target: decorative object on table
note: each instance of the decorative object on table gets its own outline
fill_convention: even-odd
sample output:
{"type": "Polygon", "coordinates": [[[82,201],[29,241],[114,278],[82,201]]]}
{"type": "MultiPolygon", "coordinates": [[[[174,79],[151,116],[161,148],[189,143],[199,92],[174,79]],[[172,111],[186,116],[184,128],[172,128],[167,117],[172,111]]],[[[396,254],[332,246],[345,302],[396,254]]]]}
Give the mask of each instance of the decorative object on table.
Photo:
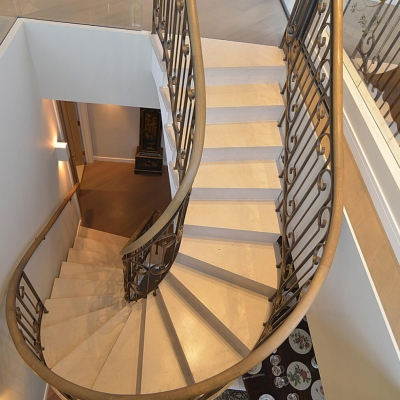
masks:
{"type": "Polygon", "coordinates": [[[299,400],[299,398],[298,394],[294,393],[290,393],[289,395],[288,393],[287,400],[299,400]]]}
{"type": "Polygon", "coordinates": [[[270,396],[272,395],[266,394],[262,394],[264,395],[260,396],[259,400],[275,400],[274,397],[270,396]]]}
{"type": "Polygon", "coordinates": [[[272,365],[278,365],[280,362],[281,361],[281,357],[278,355],[271,355],[270,357],[270,361],[272,365]]]}
{"type": "Polygon", "coordinates": [[[283,366],[275,365],[272,368],[272,374],[275,376],[280,376],[285,370],[285,368],[283,366]]]}
{"type": "Polygon", "coordinates": [[[325,400],[324,390],[322,385],[322,381],[320,380],[318,380],[314,382],[311,388],[311,395],[313,400],[325,400]]]}
{"type": "Polygon", "coordinates": [[[247,373],[252,375],[257,374],[259,373],[262,367],[262,362],[258,364],[247,372],[247,373]]]}
{"type": "Polygon", "coordinates": [[[300,362],[296,361],[290,364],[287,368],[287,376],[289,379],[289,383],[295,388],[299,390],[305,390],[310,386],[312,377],[310,371],[306,365],[300,362]]]}
{"type": "Polygon", "coordinates": [[[318,365],[317,362],[315,355],[311,360],[311,364],[313,368],[318,369],[318,365]]]}
{"type": "Polygon", "coordinates": [[[233,390],[229,389],[225,391],[214,400],[247,400],[250,398],[249,397],[246,391],[233,390]]]}
{"type": "Polygon", "coordinates": [[[312,341],[310,336],[305,330],[297,328],[290,334],[289,339],[289,343],[293,350],[298,353],[301,354],[305,354],[309,352],[311,350],[312,346],[312,341]]]}
{"type": "Polygon", "coordinates": [[[140,137],[135,159],[135,173],[143,172],[150,173],[162,174],[163,158],[163,149],[161,146],[162,124],[161,113],[160,109],[140,108],[140,137]]]}
{"type": "Polygon", "coordinates": [[[288,385],[289,384],[289,380],[288,377],[284,376],[282,377],[277,377],[274,379],[274,383],[277,388],[281,388],[288,385]]]}

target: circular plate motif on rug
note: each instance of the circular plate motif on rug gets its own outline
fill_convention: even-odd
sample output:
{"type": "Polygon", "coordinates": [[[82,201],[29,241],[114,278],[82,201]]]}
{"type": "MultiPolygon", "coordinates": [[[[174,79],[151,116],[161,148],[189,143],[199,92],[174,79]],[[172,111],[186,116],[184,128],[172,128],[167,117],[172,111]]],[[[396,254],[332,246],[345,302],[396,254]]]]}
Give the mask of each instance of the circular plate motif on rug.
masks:
{"type": "Polygon", "coordinates": [[[267,394],[263,394],[259,399],[260,400],[275,400],[271,395],[267,394]]]}
{"type": "Polygon", "coordinates": [[[247,372],[249,374],[253,375],[259,373],[262,367],[262,363],[260,363],[258,364],[247,372]]]}
{"type": "Polygon", "coordinates": [[[287,376],[292,387],[298,390],[306,390],[311,384],[312,377],[310,371],[306,365],[300,362],[296,361],[288,365],[287,371],[287,376]]]}
{"type": "Polygon", "coordinates": [[[305,354],[309,352],[311,350],[312,346],[312,341],[310,336],[307,332],[302,329],[296,328],[289,336],[289,343],[293,350],[299,354],[305,354]]]}
{"type": "Polygon", "coordinates": [[[313,400],[325,400],[324,392],[321,380],[318,380],[314,382],[311,388],[311,395],[313,400]]]}

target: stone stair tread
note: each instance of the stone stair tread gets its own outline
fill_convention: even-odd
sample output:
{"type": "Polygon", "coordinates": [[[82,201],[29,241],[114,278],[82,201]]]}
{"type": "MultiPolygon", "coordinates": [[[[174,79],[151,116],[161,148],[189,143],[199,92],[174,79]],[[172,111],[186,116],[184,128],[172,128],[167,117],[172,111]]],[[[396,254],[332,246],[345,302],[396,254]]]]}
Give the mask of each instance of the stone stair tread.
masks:
{"type": "Polygon", "coordinates": [[[282,143],[276,121],[264,121],[260,122],[237,123],[215,124],[206,124],[204,149],[212,148],[239,147],[253,147],[282,146],[282,143]]]}
{"type": "Polygon", "coordinates": [[[68,253],[67,261],[70,262],[102,266],[106,266],[121,269],[123,268],[122,258],[113,254],[104,254],[96,252],[71,248],[68,253]]]}
{"type": "Polygon", "coordinates": [[[126,306],[111,318],[77,347],[51,370],[60,376],[76,384],[87,388],[91,388],[103,366],[126,322],[131,310],[131,306],[126,306]]]}
{"type": "Polygon", "coordinates": [[[120,247],[121,249],[125,245],[129,238],[94,229],[82,226],[80,226],[78,236],[83,237],[101,242],[112,244],[120,247]]]}
{"type": "Polygon", "coordinates": [[[214,278],[200,271],[188,268],[178,262],[175,262],[170,272],[194,295],[233,333],[249,348],[253,347],[261,335],[263,328],[263,323],[266,321],[267,311],[270,307],[270,303],[267,297],[258,294],[231,284],[220,279],[214,278]]]}
{"type": "Polygon", "coordinates": [[[106,295],[102,296],[94,296],[70,298],[52,299],[47,299],[45,302],[45,307],[49,312],[43,315],[42,323],[42,327],[50,326],[71,319],[105,308],[118,304],[123,305],[124,300],[122,295],[106,295]]]}
{"type": "Polygon", "coordinates": [[[217,267],[235,274],[265,285],[276,288],[278,280],[277,272],[275,268],[270,267],[276,263],[274,247],[272,243],[243,242],[214,238],[208,238],[184,235],[179,250],[179,254],[187,255],[200,262],[217,266],[217,267]],[[245,264],[246,268],[242,268],[245,264]]]}
{"type": "Polygon", "coordinates": [[[227,67],[238,67],[261,66],[284,66],[282,52],[278,47],[228,41],[223,41],[215,39],[201,38],[204,63],[204,68],[227,67]]]}
{"type": "Polygon", "coordinates": [[[277,189],[281,189],[276,162],[274,161],[228,161],[223,162],[205,162],[201,163],[193,184],[193,188],[257,188],[268,189],[272,188],[277,189]]]}
{"type": "Polygon", "coordinates": [[[110,319],[122,309],[122,305],[116,305],[102,309],[71,319],[47,327],[42,329],[41,334],[42,344],[45,349],[44,354],[47,365],[52,368],[68,355],[110,319]]]}
{"type": "Polygon", "coordinates": [[[79,250],[85,250],[95,252],[102,254],[111,254],[118,258],[119,253],[123,246],[118,246],[113,244],[105,243],[95,240],[77,236],[75,240],[73,248],[79,250]]]}
{"type": "Polygon", "coordinates": [[[144,394],[175,389],[181,387],[186,386],[186,382],[175,353],[155,298],[150,295],[147,300],[146,322],[143,361],[143,374],[141,386],[141,393],[144,394]],[[156,369],[157,374],[153,374],[156,369]],[[163,349],[162,353],[159,348],[163,349]]]}
{"type": "Polygon", "coordinates": [[[237,85],[215,86],[210,86],[206,87],[206,100],[207,108],[232,107],[250,107],[283,105],[283,102],[278,83],[272,84],[257,84],[237,85]]]}
{"type": "Polygon", "coordinates": [[[199,200],[190,202],[188,208],[185,221],[186,225],[192,225],[237,230],[263,232],[269,232],[279,234],[279,227],[274,204],[272,201],[215,201],[199,200]]]}
{"type": "Polygon", "coordinates": [[[182,346],[195,380],[197,382],[213,376],[238,362],[241,358],[214,330],[197,315],[193,311],[183,298],[177,294],[168,282],[168,275],[160,286],[161,292],[182,346]],[[211,355],[219,355],[216,357],[211,355]]]}
{"type": "Polygon", "coordinates": [[[52,298],[84,297],[98,295],[114,294],[118,295],[123,293],[123,283],[90,280],[74,279],[64,279],[56,278],[54,282],[51,297],[52,298]]]}
{"type": "Polygon", "coordinates": [[[119,269],[111,267],[90,265],[88,264],[84,264],[67,262],[63,262],[61,268],[59,277],[63,279],[72,279],[95,280],[110,281],[123,282],[123,272],[119,269]]]}
{"type": "Polygon", "coordinates": [[[131,312],[120,334],[108,356],[92,387],[93,390],[109,393],[120,394],[136,394],[136,383],[138,363],[139,343],[141,316],[141,301],[130,304],[131,312]]]}

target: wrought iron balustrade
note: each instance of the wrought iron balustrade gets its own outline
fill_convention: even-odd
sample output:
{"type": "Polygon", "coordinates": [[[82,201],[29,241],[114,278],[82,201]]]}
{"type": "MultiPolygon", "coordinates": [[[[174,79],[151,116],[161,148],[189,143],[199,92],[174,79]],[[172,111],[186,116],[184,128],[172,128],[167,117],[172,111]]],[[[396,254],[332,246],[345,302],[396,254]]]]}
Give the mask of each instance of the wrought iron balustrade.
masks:
{"type": "Polygon", "coordinates": [[[362,3],[355,0],[349,0],[344,11],[345,33],[349,38],[345,48],[353,63],[365,83],[394,136],[399,140],[400,118],[400,50],[399,42],[400,38],[400,0],[386,0],[379,3],[368,1],[362,3]],[[346,33],[346,29],[351,32],[351,36],[346,33]]]}
{"type": "Polygon", "coordinates": [[[334,208],[334,201],[341,201],[338,193],[341,186],[341,177],[337,172],[340,165],[340,135],[342,129],[341,112],[341,94],[337,86],[341,86],[341,61],[335,58],[335,30],[340,28],[333,26],[333,2],[315,0],[297,1],[290,19],[282,43],[287,65],[287,74],[283,93],[285,98],[285,112],[280,123],[285,131],[282,172],[283,192],[278,208],[282,224],[282,235],[279,289],[271,300],[273,304],[273,311],[267,322],[258,345],[265,342],[271,335],[296,309],[306,292],[311,288],[314,277],[325,258],[325,250],[330,244],[330,226],[333,219],[341,218],[341,211],[334,208]]]}
{"type": "Polygon", "coordinates": [[[200,163],[204,140],[205,124],[205,86],[203,65],[195,2],[180,0],[173,1],[163,0],[155,0],[153,6],[153,33],[158,35],[163,51],[163,59],[165,63],[176,151],[175,168],[180,186],[170,205],[157,221],[149,222],[138,237],[136,233],[121,252],[125,269],[125,298],[129,301],[135,301],[154,291],[168,272],[174,261],[178,252],[183,231],[184,220],[193,182],[200,163]]]}

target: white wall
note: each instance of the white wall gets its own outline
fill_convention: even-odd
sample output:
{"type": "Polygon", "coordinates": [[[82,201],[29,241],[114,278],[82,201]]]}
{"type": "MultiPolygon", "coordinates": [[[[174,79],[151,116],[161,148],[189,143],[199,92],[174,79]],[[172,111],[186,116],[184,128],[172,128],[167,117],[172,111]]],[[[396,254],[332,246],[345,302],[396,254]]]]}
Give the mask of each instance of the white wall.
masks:
{"type": "MultiPolygon", "coordinates": [[[[28,369],[17,354],[9,336],[4,317],[5,295],[8,283],[15,267],[22,256],[57,208],[72,186],[68,168],[65,162],[57,162],[54,150],[54,144],[57,139],[57,126],[52,101],[42,99],[22,22],[18,20],[0,48],[0,86],[1,90],[0,103],[0,185],[2,192],[0,199],[0,252],[1,256],[0,275],[0,398],[8,400],[42,400],[45,386],[43,381],[28,369]]],[[[49,294],[52,278],[57,272],[70,244],[72,243],[79,219],[79,213],[74,202],[69,204],[64,215],[42,244],[29,265],[27,272],[28,276],[33,277],[31,270],[36,267],[34,282],[43,297],[49,294]]]]}
{"type": "Polygon", "coordinates": [[[105,158],[105,160],[124,161],[134,160],[137,146],[139,145],[140,123],[140,108],[136,107],[128,107],[111,105],[93,104],[88,104],[88,111],[93,150],[93,154],[97,159],[101,158],[105,158]]]}
{"type": "Polygon", "coordinates": [[[344,52],[344,68],[343,72],[344,80],[343,92],[344,110],[344,134],[363,178],[386,233],[398,260],[400,261],[400,209],[399,205],[400,191],[400,181],[399,166],[387,142],[388,136],[395,142],[392,134],[370,95],[368,90],[349,59],[344,52]],[[386,140],[381,133],[387,132],[386,140]]]}
{"type": "Polygon", "coordinates": [[[52,99],[91,103],[109,104],[139,107],[159,108],[157,92],[151,72],[151,48],[149,32],[135,31],[70,24],[64,24],[42,21],[24,20],[25,27],[39,86],[43,97],[52,99]]]}
{"type": "Polygon", "coordinates": [[[348,218],[345,213],[338,246],[330,272],[316,300],[311,307],[307,315],[320,372],[327,400],[378,400],[396,400],[400,398],[400,353],[390,329],[377,293],[348,218]]]}

